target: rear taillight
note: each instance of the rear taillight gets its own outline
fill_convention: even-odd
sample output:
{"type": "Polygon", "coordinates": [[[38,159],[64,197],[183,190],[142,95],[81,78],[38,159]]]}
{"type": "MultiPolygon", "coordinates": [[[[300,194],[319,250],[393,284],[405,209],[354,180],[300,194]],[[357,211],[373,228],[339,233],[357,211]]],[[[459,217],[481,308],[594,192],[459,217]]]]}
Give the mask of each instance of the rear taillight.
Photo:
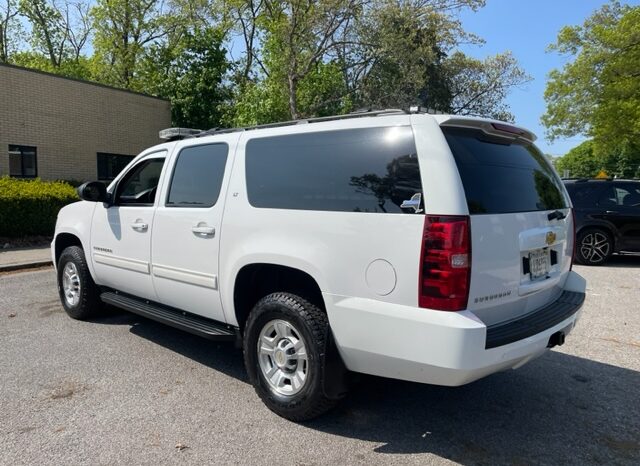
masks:
{"type": "Polygon", "coordinates": [[[469,290],[471,263],[470,225],[469,216],[440,216],[426,215],[425,219],[421,257],[421,263],[419,287],[419,306],[436,310],[455,311],[465,309],[467,305],[469,290]]]}
{"type": "Polygon", "coordinates": [[[577,249],[576,241],[577,237],[576,232],[576,224],[575,209],[571,207],[572,221],[572,228],[573,244],[570,268],[571,271],[575,259],[576,253],[576,247],[577,249]]]}

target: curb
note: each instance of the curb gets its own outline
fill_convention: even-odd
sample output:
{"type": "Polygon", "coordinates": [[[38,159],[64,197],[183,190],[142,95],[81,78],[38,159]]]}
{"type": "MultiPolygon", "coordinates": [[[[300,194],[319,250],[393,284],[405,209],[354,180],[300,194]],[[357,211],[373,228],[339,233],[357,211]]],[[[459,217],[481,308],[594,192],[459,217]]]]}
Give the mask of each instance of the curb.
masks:
{"type": "Polygon", "coordinates": [[[41,267],[48,266],[52,265],[52,259],[47,259],[49,260],[44,260],[21,263],[2,265],[0,265],[0,272],[7,272],[23,270],[41,267]]]}

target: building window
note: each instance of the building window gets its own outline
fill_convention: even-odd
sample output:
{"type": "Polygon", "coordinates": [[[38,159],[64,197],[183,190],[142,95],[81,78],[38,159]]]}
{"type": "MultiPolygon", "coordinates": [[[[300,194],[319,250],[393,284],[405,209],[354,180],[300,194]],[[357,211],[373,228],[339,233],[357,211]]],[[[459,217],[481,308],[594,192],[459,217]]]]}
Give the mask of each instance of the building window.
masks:
{"type": "Polygon", "coordinates": [[[37,176],[37,147],[16,145],[9,145],[9,173],[11,177],[34,178],[37,176]]]}
{"type": "Polygon", "coordinates": [[[111,181],[120,173],[133,158],[133,156],[107,153],[97,153],[97,171],[99,180],[111,181]]]}

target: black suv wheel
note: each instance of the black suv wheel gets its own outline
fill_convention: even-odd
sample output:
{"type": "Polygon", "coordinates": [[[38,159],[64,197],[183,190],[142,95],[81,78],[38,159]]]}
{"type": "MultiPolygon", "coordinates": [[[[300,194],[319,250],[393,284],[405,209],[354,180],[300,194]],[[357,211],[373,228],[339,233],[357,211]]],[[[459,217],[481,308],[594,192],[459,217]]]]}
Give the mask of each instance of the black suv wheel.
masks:
{"type": "Polygon", "coordinates": [[[298,296],[288,293],[273,293],[260,300],[253,309],[247,321],[243,340],[245,364],[250,380],[261,399],[276,414],[293,421],[305,421],[318,416],[330,409],[337,402],[326,397],[323,388],[323,381],[327,340],[330,331],[327,316],[320,308],[298,296]]]}
{"type": "Polygon", "coordinates": [[[99,314],[103,307],[102,303],[99,297],[99,289],[95,284],[90,274],[82,248],[76,246],[72,246],[65,249],[62,253],[58,262],[57,267],[58,288],[61,301],[66,312],[71,318],[82,320],[88,319],[99,314]]]}
{"type": "Polygon", "coordinates": [[[576,254],[578,262],[585,265],[601,265],[606,262],[613,252],[614,247],[613,240],[610,234],[603,230],[595,228],[587,228],[580,232],[577,238],[577,247],[576,254]]]}

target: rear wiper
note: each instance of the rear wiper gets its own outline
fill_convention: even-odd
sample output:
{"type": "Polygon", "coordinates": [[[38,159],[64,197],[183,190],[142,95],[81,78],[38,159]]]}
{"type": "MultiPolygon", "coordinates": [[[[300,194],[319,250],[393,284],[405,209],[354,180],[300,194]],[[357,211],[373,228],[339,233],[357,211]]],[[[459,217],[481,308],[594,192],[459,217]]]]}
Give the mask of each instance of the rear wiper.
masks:
{"type": "Polygon", "coordinates": [[[548,214],[548,220],[551,221],[555,219],[561,220],[565,218],[566,216],[564,213],[558,210],[555,211],[548,214]]]}

